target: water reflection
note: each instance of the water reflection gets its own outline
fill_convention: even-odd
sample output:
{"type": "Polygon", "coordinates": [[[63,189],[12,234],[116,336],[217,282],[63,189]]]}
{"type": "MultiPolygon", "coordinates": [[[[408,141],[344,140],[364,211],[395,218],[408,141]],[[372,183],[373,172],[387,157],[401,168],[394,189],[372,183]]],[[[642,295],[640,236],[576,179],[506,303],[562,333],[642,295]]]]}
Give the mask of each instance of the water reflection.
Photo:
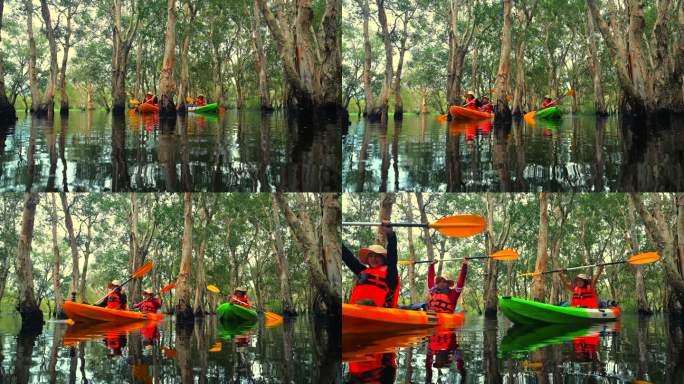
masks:
{"type": "MultiPolygon", "coordinates": [[[[210,316],[190,327],[177,326],[171,319],[161,322],[136,322],[124,324],[67,325],[63,322],[48,322],[42,331],[33,332],[17,331],[19,318],[0,318],[0,382],[23,383],[56,382],[64,383],[107,382],[182,383],[205,382],[258,382],[269,383],[292,382],[303,383],[338,382],[341,376],[339,354],[331,351],[314,324],[305,318],[272,324],[263,321],[247,327],[228,327],[217,324],[215,316],[210,316]]],[[[324,339],[336,339],[326,335],[324,339]]]]}
{"type": "Polygon", "coordinates": [[[130,113],[125,116],[114,116],[100,112],[75,112],[52,121],[25,116],[14,125],[0,128],[0,191],[171,191],[335,191],[340,189],[340,122],[317,117],[308,120],[289,118],[279,114],[229,111],[220,115],[190,115],[171,120],[160,118],[155,114],[130,113]]]}
{"type": "Polygon", "coordinates": [[[671,121],[653,127],[620,120],[616,117],[598,118],[591,116],[567,116],[561,121],[531,119],[513,122],[511,126],[497,126],[490,120],[445,123],[437,121],[433,116],[407,116],[401,121],[391,121],[386,125],[355,119],[343,139],[343,188],[349,192],[408,190],[437,191],[620,191],[676,191],[684,189],[684,121],[674,116],[671,121]]]}
{"type": "Polygon", "coordinates": [[[416,331],[401,335],[371,336],[343,338],[344,381],[348,383],[439,383],[443,382],[464,383],[574,383],[593,382],[598,383],[647,382],[660,383],[678,382],[684,373],[684,325],[681,321],[660,317],[643,318],[627,315],[621,321],[592,325],[555,325],[531,327],[512,326],[507,319],[484,320],[480,317],[469,316],[463,327],[453,330],[416,331]]]}

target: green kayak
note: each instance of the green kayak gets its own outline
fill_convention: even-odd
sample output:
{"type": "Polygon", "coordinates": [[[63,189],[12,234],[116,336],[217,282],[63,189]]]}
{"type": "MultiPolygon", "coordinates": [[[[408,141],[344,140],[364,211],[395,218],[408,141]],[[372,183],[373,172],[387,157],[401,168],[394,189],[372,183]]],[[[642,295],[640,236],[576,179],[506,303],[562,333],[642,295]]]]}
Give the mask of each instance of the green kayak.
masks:
{"type": "Polygon", "coordinates": [[[221,322],[234,323],[253,323],[257,321],[257,314],[255,311],[248,309],[236,304],[226,303],[222,303],[217,309],[218,318],[221,322]]]}
{"type": "Polygon", "coordinates": [[[562,114],[561,108],[557,107],[550,107],[545,109],[539,110],[537,111],[535,116],[540,119],[557,119],[561,118],[562,114]]]}
{"type": "Polygon", "coordinates": [[[218,107],[218,103],[211,103],[213,104],[208,104],[204,106],[198,107],[188,107],[188,111],[193,112],[199,113],[214,112],[216,111],[218,107]]]}
{"type": "Polygon", "coordinates": [[[553,305],[514,297],[503,296],[499,298],[499,307],[505,316],[517,324],[534,324],[539,323],[568,324],[587,323],[605,321],[611,321],[620,317],[621,312],[620,307],[611,307],[603,309],[596,309],[573,307],[566,307],[553,305]]]}

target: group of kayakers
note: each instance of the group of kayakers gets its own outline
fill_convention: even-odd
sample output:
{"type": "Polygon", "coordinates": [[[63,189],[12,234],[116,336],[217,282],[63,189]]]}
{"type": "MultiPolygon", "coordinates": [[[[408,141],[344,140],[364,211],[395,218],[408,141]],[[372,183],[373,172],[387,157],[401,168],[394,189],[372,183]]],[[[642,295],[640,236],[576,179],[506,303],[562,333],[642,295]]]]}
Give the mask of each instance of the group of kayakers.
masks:
{"type": "MultiPolygon", "coordinates": [[[[464,94],[465,100],[461,106],[462,107],[467,109],[481,112],[492,113],[494,112],[493,106],[489,100],[488,96],[483,96],[478,99],[473,91],[469,91],[464,94]]],[[[552,99],[550,95],[545,95],[543,99],[542,104],[540,110],[546,109],[551,107],[555,107],[559,106],[558,99],[552,99]]],[[[449,103],[448,107],[452,105],[449,103]]]]}
{"type": "MultiPolygon", "coordinates": [[[[392,229],[389,221],[384,220],[380,227],[387,239],[387,248],[376,244],[360,249],[358,253],[358,259],[343,243],[342,248],[342,258],[345,264],[356,276],[349,303],[392,308],[397,308],[400,289],[401,284],[397,268],[398,259],[396,234],[392,229]]],[[[465,284],[468,266],[468,257],[463,262],[457,283],[443,275],[435,278],[434,262],[429,265],[427,283],[431,294],[425,305],[413,306],[413,308],[426,308],[429,312],[450,313],[456,312],[458,299],[463,290],[465,284]]],[[[604,267],[599,267],[592,279],[584,274],[578,274],[571,284],[561,272],[560,276],[566,287],[573,292],[572,301],[563,305],[588,308],[598,308],[599,305],[595,288],[597,280],[604,267]]]]}
{"type": "MultiPolygon", "coordinates": [[[[208,105],[207,104],[204,94],[200,94],[195,98],[188,98],[188,103],[185,105],[190,106],[199,107],[208,105]]],[[[151,92],[147,92],[144,97],[142,104],[158,105],[158,97],[151,92]]]]}

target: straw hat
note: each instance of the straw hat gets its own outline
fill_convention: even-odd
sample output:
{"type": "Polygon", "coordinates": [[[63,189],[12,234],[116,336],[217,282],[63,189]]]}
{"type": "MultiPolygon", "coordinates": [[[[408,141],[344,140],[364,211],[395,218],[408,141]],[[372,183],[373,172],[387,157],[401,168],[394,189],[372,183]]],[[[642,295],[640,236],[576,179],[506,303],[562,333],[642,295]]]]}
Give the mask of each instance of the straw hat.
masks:
{"type": "Polygon", "coordinates": [[[436,284],[438,284],[442,281],[446,281],[449,288],[454,286],[454,280],[451,280],[449,279],[445,276],[439,276],[435,281],[436,284]]]}
{"type": "Polygon", "coordinates": [[[145,289],[144,289],[143,293],[151,295],[154,293],[152,289],[148,288],[147,288],[145,289]]]}
{"type": "Polygon", "coordinates": [[[117,279],[113,280],[112,280],[110,284],[112,286],[121,286],[121,284],[120,280],[115,280],[117,279]]]}
{"type": "Polygon", "coordinates": [[[578,279],[583,280],[587,282],[590,282],[590,278],[585,274],[579,274],[573,279],[576,280],[578,279]]]}
{"type": "Polygon", "coordinates": [[[551,96],[547,94],[547,95],[544,96],[545,99],[551,99],[551,96]]]}
{"type": "Polygon", "coordinates": [[[473,95],[471,96],[476,97],[474,91],[469,91],[465,94],[468,95],[473,95]]]}
{"type": "Polygon", "coordinates": [[[235,291],[240,291],[246,293],[247,291],[247,290],[244,286],[240,286],[236,288],[235,287],[235,291]]]}
{"type": "Polygon", "coordinates": [[[387,251],[384,247],[380,245],[375,244],[365,248],[363,248],[359,250],[359,259],[362,264],[368,264],[368,255],[371,253],[379,254],[384,256],[385,258],[387,255],[387,251]]]}

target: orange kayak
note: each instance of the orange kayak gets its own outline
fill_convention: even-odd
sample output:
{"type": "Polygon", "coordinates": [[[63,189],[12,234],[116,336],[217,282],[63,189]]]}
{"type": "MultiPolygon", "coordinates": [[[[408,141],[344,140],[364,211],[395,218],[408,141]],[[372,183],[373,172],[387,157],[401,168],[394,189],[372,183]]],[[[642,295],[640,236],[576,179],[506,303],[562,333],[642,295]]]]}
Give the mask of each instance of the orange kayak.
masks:
{"type": "Polygon", "coordinates": [[[438,313],[415,310],[408,310],[393,308],[388,308],[350,304],[343,304],[342,313],[342,334],[378,332],[393,332],[419,328],[425,328],[438,326],[445,327],[456,327],[462,325],[464,318],[464,314],[460,312],[450,314],[446,313],[438,313]]]}
{"type": "Polygon", "coordinates": [[[144,104],[140,104],[137,108],[137,111],[141,113],[150,113],[159,112],[159,106],[157,105],[150,104],[146,103],[142,103],[144,104]]]}
{"type": "Polygon", "coordinates": [[[147,323],[143,321],[133,321],[135,322],[113,323],[105,323],[101,322],[95,323],[78,323],[68,327],[64,335],[63,345],[66,347],[72,346],[85,341],[104,338],[108,335],[125,335],[131,332],[142,329],[147,323]]]}
{"type": "Polygon", "coordinates": [[[70,319],[77,323],[90,322],[120,322],[129,321],[152,320],[162,320],[165,316],[161,313],[147,313],[123,310],[111,309],[68,301],[62,306],[64,311],[70,319]]]}
{"type": "Polygon", "coordinates": [[[473,120],[493,118],[495,114],[486,112],[482,112],[465,108],[458,106],[449,106],[449,111],[453,119],[460,120],[473,120]]]}

